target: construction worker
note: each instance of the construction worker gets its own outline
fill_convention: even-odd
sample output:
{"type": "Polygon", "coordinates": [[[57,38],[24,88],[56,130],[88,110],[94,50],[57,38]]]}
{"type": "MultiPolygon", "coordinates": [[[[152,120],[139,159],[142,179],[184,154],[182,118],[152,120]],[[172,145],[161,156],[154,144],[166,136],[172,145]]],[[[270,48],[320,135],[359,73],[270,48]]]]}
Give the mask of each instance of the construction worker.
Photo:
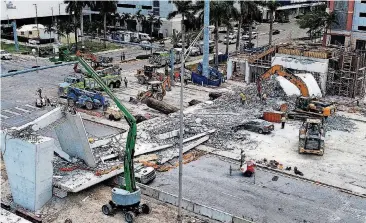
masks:
{"type": "Polygon", "coordinates": [[[265,93],[262,95],[262,98],[263,104],[266,104],[267,96],[265,93]]]}
{"type": "Polygon", "coordinates": [[[284,114],[281,119],[281,129],[284,129],[286,121],[286,117],[284,114]]]}
{"type": "Polygon", "coordinates": [[[123,52],[121,52],[121,63],[123,60],[123,52]]]}
{"type": "Polygon", "coordinates": [[[125,60],[125,53],[123,51],[123,60],[125,60]]]}
{"type": "Polygon", "coordinates": [[[247,99],[245,94],[244,93],[240,93],[240,95],[241,99],[240,99],[242,104],[244,104],[242,105],[246,104],[246,99],[247,99]]]}
{"type": "Polygon", "coordinates": [[[126,77],[125,76],[124,80],[125,86],[127,89],[128,81],[126,77]]]}

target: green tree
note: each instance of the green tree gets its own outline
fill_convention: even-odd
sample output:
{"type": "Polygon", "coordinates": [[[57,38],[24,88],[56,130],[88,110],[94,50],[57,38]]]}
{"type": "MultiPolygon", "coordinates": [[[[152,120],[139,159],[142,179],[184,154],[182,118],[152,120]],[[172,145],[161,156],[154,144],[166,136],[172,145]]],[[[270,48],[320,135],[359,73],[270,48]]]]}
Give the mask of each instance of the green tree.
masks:
{"type": "Polygon", "coordinates": [[[98,1],[97,3],[97,7],[99,10],[100,15],[103,16],[103,21],[104,39],[104,48],[106,48],[107,47],[106,42],[107,44],[107,39],[106,35],[107,33],[107,17],[116,12],[117,8],[117,2],[119,1],[109,0],[105,0],[103,1],[98,1]]]}
{"type": "Polygon", "coordinates": [[[142,30],[143,28],[142,24],[146,22],[146,18],[142,13],[141,15],[141,10],[138,10],[134,16],[133,15],[134,20],[135,18],[139,26],[139,29],[136,28],[137,31],[144,31],[142,30]]]}
{"type": "Polygon", "coordinates": [[[52,33],[56,31],[55,27],[54,29],[54,25],[51,21],[51,23],[49,23],[46,25],[45,32],[50,34],[50,43],[52,42],[51,37],[52,39],[52,33]]]}
{"type": "Polygon", "coordinates": [[[184,24],[186,17],[189,21],[190,20],[195,17],[194,16],[196,8],[195,7],[190,0],[189,1],[182,0],[178,1],[173,1],[174,6],[175,4],[176,10],[170,13],[169,12],[168,19],[169,20],[177,16],[177,15],[181,15],[182,16],[181,21],[181,25],[182,45],[182,49],[185,48],[185,37],[186,39],[185,28],[184,24]]]}
{"type": "Polygon", "coordinates": [[[125,26],[128,20],[130,20],[132,17],[130,13],[122,13],[120,23],[121,21],[121,26],[125,26]]]}
{"type": "MultiPolygon", "coordinates": [[[[249,45],[251,45],[252,39],[252,29],[254,21],[261,21],[262,18],[262,14],[258,6],[258,3],[253,1],[247,1],[249,2],[244,2],[246,10],[246,12],[244,18],[249,27],[249,45]]],[[[257,37],[258,39],[258,36],[257,37]]]]}
{"type": "Polygon", "coordinates": [[[256,2],[259,4],[267,8],[269,12],[270,16],[270,21],[269,38],[269,45],[273,44],[272,43],[273,27],[274,20],[274,16],[277,10],[282,4],[280,2],[273,0],[271,1],[266,1],[256,2]]]}
{"type": "MultiPolygon", "coordinates": [[[[73,20],[74,24],[76,24],[80,23],[80,28],[82,36],[83,34],[83,16],[82,11],[84,7],[93,7],[95,3],[94,1],[81,1],[73,0],[71,1],[64,1],[65,4],[67,4],[66,11],[68,14],[69,12],[70,17],[73,16],[73,20]]],[[[76,50],[78,49],[77,44],[78,40],[77,35],[77,26],[75,26],[74,29],[75,34],[75,38],[76,50]]]]}

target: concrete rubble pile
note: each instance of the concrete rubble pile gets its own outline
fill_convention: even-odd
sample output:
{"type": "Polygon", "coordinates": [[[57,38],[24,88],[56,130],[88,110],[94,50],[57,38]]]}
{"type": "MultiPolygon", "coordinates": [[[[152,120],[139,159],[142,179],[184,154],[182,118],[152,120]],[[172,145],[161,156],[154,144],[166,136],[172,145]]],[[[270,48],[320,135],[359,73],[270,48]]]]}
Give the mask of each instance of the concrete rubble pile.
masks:
{"type": "MultiPolygon", "coordinates": [[[[294,104],[295,98],[291,98],[287,97],[281,88],[278,89],[278,84],[276,80],[264,82],[264,89],[268,96],[266,102],[261,101],[257,94],[257,85],[251,84],[244,88],[237,87],[233,87],[231,91],[225,93],[211,104],[201,103],[194,112],[185,114],[184,119],[184,139],[207,131],[211,129],[217,129],[210,136],[209,140],[204,144],[220,149],[234,149],[236,142],[241,142],[248,139],[248,135],[244,132],[239,131],[235,133],[231,128],[245,121],[261,117],[264,111],[278,110],[278,102],[285,102],[289,104],[289,109],[294,108],[294,104]],[[245,105],[241,103],[239,94],[242,92],[248,97],[245,105]],[[277,87],[273,87],[275,84],[277,87]],[[271,90],[272,88],[277,90],[271,90]]],[[[178,145],[179,141],[179,134],[174,137],[163,139],[157,137],[161,134],[174,131],[175,130],[179,132],[179,114],[175,113],[168,117],[159,119],[158,121],[144,123],[143,131],[138,138],[142,137],[144,141],[161,145],[168,144],[178,145]]],[[[168,150],[160,152],[162,155],[169,152],[168,150]]]]}
{"type": "Polygon", "coordinates": [[[351,132],[355,130],[356,128],[356,124],[352,121],[345,117],[341,115],[337,115],[338,114],[328,117],[325,123],[325,127],[326,131],[336,130],[340,131],[351,132]]]}

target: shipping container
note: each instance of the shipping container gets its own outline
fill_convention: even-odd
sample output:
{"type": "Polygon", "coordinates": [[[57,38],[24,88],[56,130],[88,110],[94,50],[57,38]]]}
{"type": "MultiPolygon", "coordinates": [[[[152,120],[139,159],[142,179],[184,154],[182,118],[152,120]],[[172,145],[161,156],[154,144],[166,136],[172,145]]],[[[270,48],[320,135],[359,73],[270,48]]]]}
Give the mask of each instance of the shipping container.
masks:
{"type": "Polygon", "coordinates": [[[264,120],[271,122],[280,123],[281,121],[281,119],[284,114],[283,112],[273,111],[266,111],[268,112],[264,112],[263,115],[264,120]]]}

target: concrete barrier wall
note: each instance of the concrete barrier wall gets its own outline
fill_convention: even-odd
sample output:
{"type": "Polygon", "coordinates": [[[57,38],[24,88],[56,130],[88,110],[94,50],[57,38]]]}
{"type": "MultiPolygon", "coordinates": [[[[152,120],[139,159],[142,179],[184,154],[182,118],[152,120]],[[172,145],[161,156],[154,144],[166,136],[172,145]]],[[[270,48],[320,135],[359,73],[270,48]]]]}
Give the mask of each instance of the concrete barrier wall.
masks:
{"type": "MultiPolygon", "coordinates": [[[[223,211],[219,210],[200,204],[194,202],[190,200],[183,198],[182,201],[182,208],[188,211],[194,212],[195,213],[218,221],[232,223],[249,223],[253,221],[251,221],[238,217],[223,211]]],[[[178,206],[178,196],[174,195],[143,184],[138,184],[141,190],[141,193],[159,200],[173,205],[178,206]]]]}

